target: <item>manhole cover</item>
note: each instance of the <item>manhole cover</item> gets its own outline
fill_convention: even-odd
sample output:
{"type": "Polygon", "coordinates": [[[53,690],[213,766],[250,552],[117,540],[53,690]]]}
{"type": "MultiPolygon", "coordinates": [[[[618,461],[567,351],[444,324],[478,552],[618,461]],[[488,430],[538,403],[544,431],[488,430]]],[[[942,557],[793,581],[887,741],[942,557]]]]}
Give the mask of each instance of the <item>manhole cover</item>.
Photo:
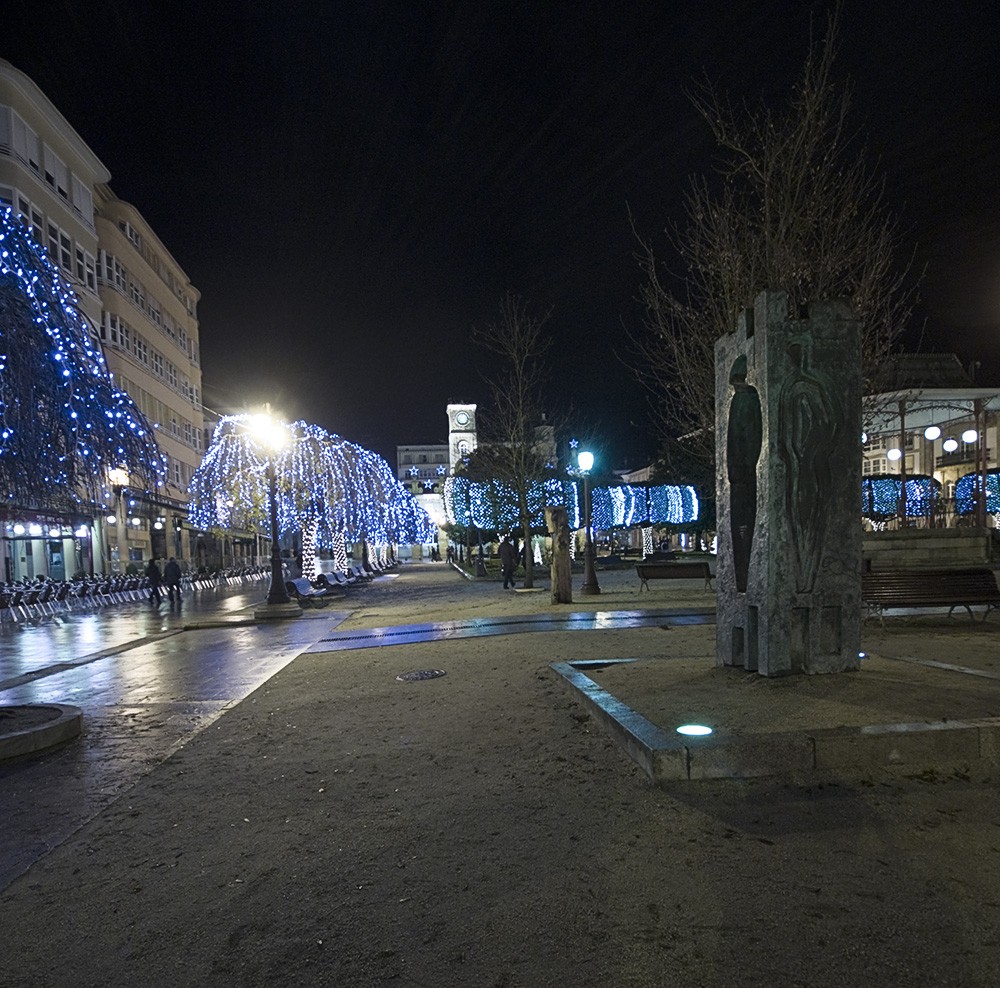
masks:
{"type": "Polygon", "coordinates": [[[438,678],[446,675],[445,670],[417,670],[401,674],[396,677],[397,680],[403,682],[409,682],[427,680],[438,678]]]}

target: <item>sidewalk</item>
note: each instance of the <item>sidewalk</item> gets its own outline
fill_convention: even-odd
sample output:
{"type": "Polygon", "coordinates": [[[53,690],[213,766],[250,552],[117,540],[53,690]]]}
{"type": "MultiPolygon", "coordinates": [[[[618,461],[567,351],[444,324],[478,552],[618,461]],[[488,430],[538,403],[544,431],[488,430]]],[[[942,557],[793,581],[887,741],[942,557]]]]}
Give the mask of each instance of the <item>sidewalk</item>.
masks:
{"type": "MultiPolygon", "coordinates": [[[[594,674],[626,696],[638,671],[651,676],[691,663],[712,675],[711,627],[674,624],[462,638],[302,654],[182,748],[0,895],[0,985],[281,985],[658,986],[996,986],[1000,869],[995,785],[956,774],[876,775],[856,782],[753,780],[654,785],[606,734],[582,700],[551,668],[553,663],[635,658],[642,661],[594,674]],[[441,678],[400,683],[400,673],[441,669],[441,678]]],[[[440,621],[485,620],[554,611],[546,593],[509,593],[427,564],[400,568],[398,579],[363,589],[337,634],[440,621]]],[[[998,625],[921,618],[902,627],[868,630],[866,650],[995,671],[998,625]]],[[[573,603],[572,612],[705,607],[707,595],[684,584],[638,595],[635,576],[599,573],[604,594],[573,603]]],[[[748,714],[817,681],[782,680],[773,685],[738,672],[730,710],[748,714]]],[[[842,711],[898,716],[895,698],[876,693],[869,709],[856,702],[852,675],[837,700],[842,711]]],[[[956,673],[959,692],[989,704],[998,693],[993,679],[956,673]]],[[[894,668],[946,673],[884,658],[894,668]]]]}

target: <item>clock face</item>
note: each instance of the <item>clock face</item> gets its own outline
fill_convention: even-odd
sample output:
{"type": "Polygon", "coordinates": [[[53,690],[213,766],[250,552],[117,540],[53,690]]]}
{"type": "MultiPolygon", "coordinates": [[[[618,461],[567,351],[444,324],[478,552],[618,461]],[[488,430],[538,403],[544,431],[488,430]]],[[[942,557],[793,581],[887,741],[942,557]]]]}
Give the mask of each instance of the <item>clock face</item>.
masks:
{"type": "Polygon", "coordinates": [[[469,415],[465,412],[459,412],[456,416],[456,424],[465,426],[469,421],[469,415]]]}

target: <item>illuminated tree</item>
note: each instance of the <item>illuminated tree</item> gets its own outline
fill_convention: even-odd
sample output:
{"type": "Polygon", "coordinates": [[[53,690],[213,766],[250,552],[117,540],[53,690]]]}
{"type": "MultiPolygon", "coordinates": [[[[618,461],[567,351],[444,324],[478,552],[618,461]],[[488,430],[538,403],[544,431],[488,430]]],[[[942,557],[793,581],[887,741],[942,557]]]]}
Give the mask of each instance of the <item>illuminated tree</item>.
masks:
{"type": "Polygon", "coordinates": [[[91,339],[74,294],[27,231],[5,210],[0,216],[0,481],[7,504],[49,506],[64,510],[82,505],[103,507],[112,501],[108,489],[108,470],[125,469],[131,476],[131,485],[148,490],[162,485],[166,470],[152,430],[129,396],[115,388],[98,344],[91,339]]]}
{"type": "MultiPolygon", "coordinates": [[[[275,471],[278,483],[278,524],[280,533],[303,532],[303,571],[307,578],[314,579],[315,548],[328,545],[338,552],[338,568],[346,568],[343,541],[382,546],[401,541],[422,542],[431,538],[432,522],[405,488],[396,481],[387,463],[376,454],[315,426],[299,421],[287,427],[291,441],[275,457],[275,471]]],[[[267,515],[266,452],[250,427],[251,416],[227,416],[221,420],[189,490],[192,521],[205,528],[230,528],[235,510],[241,510],[249,523],[265,528],[270,523],[267,515]]]]}

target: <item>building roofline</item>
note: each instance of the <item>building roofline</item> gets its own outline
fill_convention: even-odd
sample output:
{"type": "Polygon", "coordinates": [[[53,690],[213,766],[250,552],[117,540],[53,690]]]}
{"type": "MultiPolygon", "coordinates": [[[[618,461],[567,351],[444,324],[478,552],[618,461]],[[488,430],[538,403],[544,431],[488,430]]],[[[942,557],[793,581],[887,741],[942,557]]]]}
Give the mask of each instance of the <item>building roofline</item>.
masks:
{"type": "Polygon", "coordinates": [[[0,76],[8,81],[18,89],[23,97],[37,109],[42,116],[52,118],[64,125],[61,129],[63,135],[77,156],[86,161],[94,172],[94,183],[111,181],[111,172],[60,111],[30,77],[5,59],[0,58],[0,76]]]}

